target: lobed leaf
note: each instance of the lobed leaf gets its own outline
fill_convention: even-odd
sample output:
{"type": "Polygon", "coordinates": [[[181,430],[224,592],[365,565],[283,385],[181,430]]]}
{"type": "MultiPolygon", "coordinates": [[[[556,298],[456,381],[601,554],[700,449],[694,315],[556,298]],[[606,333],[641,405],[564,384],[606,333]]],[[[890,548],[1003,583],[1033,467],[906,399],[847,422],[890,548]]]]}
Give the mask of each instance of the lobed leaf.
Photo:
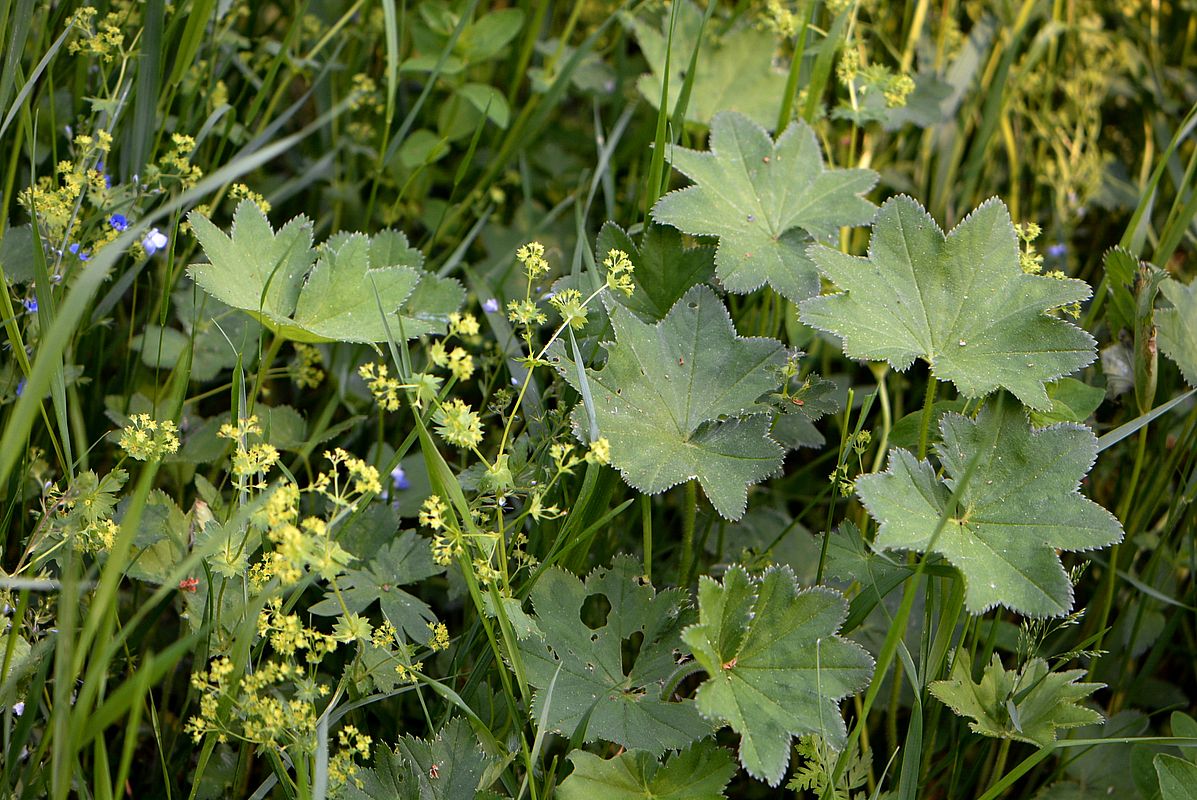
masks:
{"type": "MultiPolygon", "coordinates": [[[[698,285],[687,292],[657,325],[642,323],[632,312],[617,304],[610,310],[616,341],[607,345],[608,359],[602,371],[587,370],[598,430],[610,443],[611,463],[635,489],[647,494],[656,494],[687,480],[697,479],[719,514],[737,520],[746,508],[748,487],[776,471],[782,464],[783,449],[769,436],[769,408],[756,400],[780,383],[779,370],[786,360],[784,347],[773,339],[738,337],[725,307],[710,288],[698,285]]],[[[579,388],[576,370],[558,348],[559,371],[575,388],[579,388]]],[[[574,411],[574,428],[580,432],[592,429],[584,406],[574,411]]]]}
{"type": "Polygon", "coordinates": [[[941,423],[943,439],[935,448],[947,477],[941,480],[931,464],[902,449],[891,451],[886,472],[860,477],[855,484],[862,502],[879,525],[875,547],[939,553],[964,574],[966,608],[977,614],[999,605],[1029,616],[1044,617],[1065,615],[1072,606],[1072,588],[1056,550],[1079,551],[1101,548],[1122,540],[1122,529],[1117,519],[1102,507],[1079,494],[1078,485],[1096,458],[1097,440],[1089,429],[1068,422],[1035,431],[1014,403],[985,407],[975,420],[949,412],[941,423]],[[948,505],[952,491],[975,457],[976,466],[955,507],[948,505]],[[934,543],[932,538],[942,517],[948,518],[934,543]]]}
{"type": "Polygon", "coordinates": [[[867,685],[874,661],[860,646],[836,635],[847,614],[848,604],[840,593],[820,587],[800,591],[793,573],[788,567],[771,568],[756,580],[740,566],[727,570],[722,583],[704,575],[699,585],[699,623],[686,628],[682,637],[709,676],[695,696],[701,713],[728,724],[741,735],[740,762],[749,773],[773,786],[779,785],[790,759],[791,737],[815,732],[835,746],[842,746],[847,733],[837,702],[867,685]]]}
{"type": "Polygon", "coordinates": [[[859,196],[871,190],[879,176],[868,169],[825,169],[816,134],[803,122],[795,120],[774,143],[765,129],[743,115],[721,112],[711,122],[710,153],[674,147],[666,153],[673,167],[694,181],[695,185],[666,195],[657,202],[651,214],[656,221],[673,226],[689,234],[717,236],[716,275],[729,292],[748,293],[767,283],[794,302],[819,294],[819,274],[805,251],[811,240],[829,237],[842,226],[866,224],[873,216],[876,206],[859,196]]]}
{"type": "Polygon", "coordinates": [[[854,257],[819,245],[808,250],[819,270],[842,291],[801,302],[802,322],[842,338],[845,354],[852,358],[886,361],[897,370],[906,370],[917,357],[927,361],[935,378],[951,381],[965,397],[982,397],[999,388],[1006,388],[1027,406],[1045,412],[1052,406],[1043,384],[1086,366],[1095,359],[1094,339],[1075,325],[1050,314],[1052,310],[1087,299],[1091,291],[1083,281],[1024,274],[1019,264],[1017,240],[1007,208],[996,199],[983,203],[947,236],[917,201],[902,195],[886,202],[875,217],[867,258],[854,257]]]}

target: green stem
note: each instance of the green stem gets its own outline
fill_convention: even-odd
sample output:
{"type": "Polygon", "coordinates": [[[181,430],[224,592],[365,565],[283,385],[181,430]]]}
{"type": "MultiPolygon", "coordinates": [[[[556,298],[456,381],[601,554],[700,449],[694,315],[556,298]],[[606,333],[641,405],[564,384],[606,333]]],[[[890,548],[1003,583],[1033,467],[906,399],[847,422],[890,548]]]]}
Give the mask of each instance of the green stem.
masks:
{"type": "Polygon", "coordinates": [[[697,497],[697,481],[691,480],[685,484],[685,493],[683,509],[682,554],[678,575],[678,585],[685,587],[690,585],[690,574],[694,560],[693,548],[698,498],[697,497]]]}
{"type": "Polygon", "coordinates": [[[926,455],[930,424],[933,414],[938,382],[934,375],[929,374],[921,420],[918,453],[918,459],[924,459],[926,455]]]}
{"type": "Polygon", "coordinates": [[[644,554],[643,558],[644,574],[645,580],[651,584],[652,578],[652,557],[653,549],[651,507],[651,498],[647,495],[642,495],[641,500],[643,547],[644,554]]]}

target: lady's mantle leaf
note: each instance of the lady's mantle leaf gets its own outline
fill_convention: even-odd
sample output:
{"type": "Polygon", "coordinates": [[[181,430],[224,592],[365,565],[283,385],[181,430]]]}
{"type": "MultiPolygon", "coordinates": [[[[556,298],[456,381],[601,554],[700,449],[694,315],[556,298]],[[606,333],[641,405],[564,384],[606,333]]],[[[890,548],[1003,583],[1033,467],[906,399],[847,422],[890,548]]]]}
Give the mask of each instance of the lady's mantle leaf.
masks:
{"type": "Polygon", "coordinates": [[[683,748],[711,731],[689,700],[674,702],[660,697],[666,683],[676,668],[681,642],[683,592],[676,590],[657,591],[640,579],[638,562],[621,555],[609,569],[597,569],[583,582],[568,572],[556,567],[545,572],[530,594],[543,639],[531,638],[517,643],[523,653],[529,682],[536,688],[533,717],[538,720],[547,712],[548,729],[569,737],[586,718],[585,742],[602,739],[658,756],[666,750],[683,748]],[[582,607],[588,596],[604,595],[610,606],[605,623],[594,630],[581,622],[582,607]],[[623,654],[633,636],[640,635],[639,651],[625,672],[623,654]]]}
{"type": "Polygon", "coordinates": [[[628,751],[606,760],[582,750],[575,750],[568,756],[575,769],[560,786],[559,795],[562,800],[698,800],[720,800],[725,797],[723,789],[736,771],[729,753],[709,740],[705,740],[673,756],[663,766],[649,753],[628,751]]]}
{"type": "Polygon", "coordinates": [[[275,234],[261,208],[246,199],[235,210],[231,235],[227,236],[205,217],[194,212],[188,217],[210,263],[191,264],[188,271],[197,284],[222,302],[250,313],[279,334],[298,341],[378,342],[400,336],[400,313],[403,317],[403,332],[408,338],[429,332],[429,316],[441,320],[460,305],[465,293],[455,281],[438,279],[422,271],[422,254],[410,247],[403,233],[386,230],[371,239],[361,234],[337,234],[318,252],[312,249],[311,221],[297,216],[275,234]]]}
{"type": "Polygon", "coordinates": [[[642,246],[637,247],[633,239],[613,222],[607,222],[601,229],[597,239],[596,263],[601,263],[611,249],[624,250],[635,265],[633,276],[635,291],[628,298],[617,292],[615,299],[627,307],[643,320],[654,322],[663,318],[689,288],[710,280],[714,272],[713,262],[714,250],[709,247],[684,247],[681,234],[673,227],[651,226],[645,231],[642,246]]]}
{"type": "Polygon", "coordinates": [[[1086,670],[1073,670],[1059,673],[1051,672],[1043,659],[1035,658],[1018,671],[1005,671],[996,652],[984,671],[980,683],[973,683],[971,659],[966,649],[957,651],[949,679],[932,683],[929,688],[932,694],[959,715],[973,719],[969,726],[973,731],[990,737],[1020,741],[1047,747],[1056,741],[1058,730],[1102,723],[1102,714],[1077,703],[1105,685],[1098,683],[1077,683],[1086,670]]]}
{"type": "Polygon", "coordinates": [[[687,628],[681,635],[709,676],[696,693],[699,711],[727,723],[741,735],[740,761],[750,774],[775,786],[781,781],[790,758],[791,736],[816,733],[834,745],[842,745],[846,732],[837,702],[866,685],[872,672],[872,659],[859,645],[835,635],[847,614],[848,604],[839,593],[821,587],[799,591],[795,577],[788,567],[772,568],[755,580],[741,567],[735,566],[726,573],[722,584],[704,575],[699,586],[700,622],[687,628]]]}
{"type": "Polygon", "coordinates": [[[998,199],[985,202],[947,236],[916,201],[902,195],[886,202],[875,217],[868,258],[852,257],[826,247],[812,247],[809,252],[818,266],[843,292],[801,302],[801,321],[843,338],[845,354],[853,358],[888,361],[895,369],[904,370],[917,358],[925,359],[938,379],[952,381],[963,396],[979,398],[1002,386],[1028,406],[1044,412],[1052,407],[1043,384],[1087,365],[1095,359],[1094,340],[1083,330],[1047,312],[1086,299],[1091,292],[1085,282],[1025,274],[1019,265],[1017,241],[1007,208],[998,199]]]}
{"type": "Polygon", "coordinates": [[[860,196],[874,187],[879,175],[868,169],[825,169],[815,133],[801,121],[791,124],[775,143],[761,126],[737,113],[720,113],[711,122],[710,153],[676,147],[666,153],[674,167],[697,184],[662,197],[653,208],[654,219],[691,234],[719,236],[720,242],[716,257],[716,276],[729,291],[740,293],[752,292],[766,282],[794,302],[819,294],[819,276],[805,251],[812,238],[825,238],[843,226],[868,224],[876,208],[860,196]]]}
{"type": "MultiPolygon", "coordinates": [[[[771,127],[776,124],[781,101],[786,91],[786,72],[775,67],[773,56],[778,44],[775,36],[750,24],[737,26],[717,40],[713,34],[714,24],[708,24],[700,42],[704,12],[693,3],[686,1],[677,8],[678,18],[673,31],[667,104],[669,110],[676,109],[693,50],[701,46],[685,114],[687,121],[706,125],[718,111],[733,110],[745,114],[759,124],[771,127]]],[[[671,12],[665,11],[659,29],[638,17],[631,18],[631,27],[652,73],[640,76],[636,86],[654,108],[659,108],[667,54],[670,42],[671,12]]]]}
{"type": "Polygon", "coordinates": [[[1155,314],[1158,332],[1158,342],[1160,350],[1177,364],[1187,382],[1193,386],[1197,386],[1197,279],[1187,286],[1169,278],[1161,284],[1160,289],[1174,308],[1158,310],[1155,314]]]}
{"type": "Polygon", "coordinates": [[[407,736],[401,738],[395,750],[382,746],[375,748],[374,767],[359,772],[360,787],[354,780],[348,781],[343,789],[345,796],[354,800],[473,800],[477,795],[480,783],[494,758],[483,749],[469,723],[461,718],[454,718],[430,741],[407,736]]]}
{"type": "Polygon", "coordinates": [[[1071,423],[1033,431],[1017,405],[1007,402],[999,409],[986,407],[975,421],[956,414],[946,414],[941,424],[944,441],[935,448],[948,479],[941,481],[932,465],[901,449],[891,451],[888,471],[859,478],[855,485],[864,505],[878,522],[877,548],[924,551],[930,546],[960,570],[966,581],[966,606],[976,614],[998,605],[1035,617],[1064,615],[1072,606],[1072,588],[1055,550],[1081,551],[1104,547],[1122,539],[1122,527],[1108,511],[1078,493],[1079,482],[1096,458],[1097,440],[1089,429],[1071,423]],[[949,508],[950,493],[975,456],[977,464],[954,509],[949,508]],[[943,515],[948,520],[932,546],[930,541],[943,515]]]}
{"type": "Polygon", "coordinates": [[[412,531],[403,531],[388,545],[379,550],[367,567],[350,569],[339,583],[339,594],[329,591],[324,598],[309,608],[310,613],[329,616],[341,615],[344,609],[359,614],[378,600],[385,618],[409,639],[422,643],[427,642],[430,635],[428,624],[436,620],[436,616],[425,602],[400,588],[443,572],[444,568],[433,563],[427,540],[412,531]]]}
{"type": "MultiPolygon", "coordinates": [[[[696,477],[719,514],[737,520],[746,509],[747,487],[777,470],[782,463],[783,449],[769,437],[769,408],[756,400],[778,385],[786,355],[781,344],[769,338],[739,338],[724,306],[711,289],[701,285],[688,291],[656,325],[642,323],[629,309],[616,305],[610,311],[617,342],[607,345],[609,354],[605,368],[588,374],[599,433],[610,441],[611,464],[620,470],[628,484],[647,494],[657,493],[696,477]]],[[[575,411],[576,430],[591,430],[584,406],[575,411]]],[[[577,388],[578,377],[573,364],[561,364],[562,375],[577,388]]]]}

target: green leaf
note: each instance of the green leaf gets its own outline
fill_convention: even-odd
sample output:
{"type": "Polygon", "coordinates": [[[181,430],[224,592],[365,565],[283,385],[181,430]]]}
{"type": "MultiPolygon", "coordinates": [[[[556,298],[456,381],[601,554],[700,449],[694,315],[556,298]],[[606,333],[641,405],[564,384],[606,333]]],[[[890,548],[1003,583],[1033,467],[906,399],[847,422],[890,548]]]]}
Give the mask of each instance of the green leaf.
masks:
{"type": "Polygon", "coordinates": [[[775,787],[783,779],[790,757],[792,736],[816,733],[835,746],[841,746],[847,734],[838,707],[839,700],[867,685],[874,661],[859,645],[835,635],[846,616],[848,605],[840,593],[822,587],[800,591],[792,571],[786,567],[771,568],[754,580],[742,567],[734,566],[725,573],[722,585],[706,575],[699,580],[700,622],[683,631],[683,638],[710,677],[699,687],[696,700],[702,714],[729,724],[741,736],[740,761],[749,773],[775,787]]]}
{"type": "Polygon", "coordinates": [[[721,113],[711,122],[710,153],[674,147],[666,153],[673,167],[694,181],[696,185],[664,195],[652,209],[653,218],[690,234],[717,236],[716,275],[729,292],[748,293],[767,283],[795,303],[819,293],[819,276],[806,251],[812,237],[824,240],[843,226],[867,224],[877,208],[860,196],[874,187],[879,175],[868,169],[825,169],[816,134],[804,123],[796,120],[775,143],[761,126],[740,114],[721,113]]]}
{"type": "Polygon", "coordinates": [[[478,785],[493,757],[482,749],[469,723],[460,718],[453,718],[431,742],[405,735],[394,750],[384,747],[377,747],[373,767],[358,773],[363,785],[359,789],[351,779],[343,790],[350,800],[474,800],[478,795],[478,785]]]}
{"type": "Polygon", "coordinates": [[[642,246],[638,248],[632,238],[613,222],[607,222],[599,232],[596,248],[596,263],[601,263],[611,249],[624,250],[635,266],[633,276],[635,291],[630,297],[616,294],[616,299],[646,322],[654,322],[663,318],[691,287],[709,281],[714,274],[713,249],[708,247],[684,247],[681,234],[676,229],[662,226],[651,226],[645,231],[642,246]]]}
{"type": "Polygon", "coordinates": [[[948,680],[933,682],[929,688],[932,694],[959,715],[971,719],[969,729],[986,736],[1019,741],[1046,747],[1055,742],[1059,730],[1099,723],[1104,719],[1101,714],[1078,703],[1105,684],[1076,682],[1087,673],[1082,669],[1051,673],[1045,660],[1036,657],[1019,670],[1005,670],[997,653],[993,654],[992,661],[984,670],[980,683],[973,683],[971,659],[966,649],[958,649],[948,680]]]}
{"type": "MultiPolygon", "coordinates": [[[[769,408],[756,400],[780,383],[779,371],[786,358],[783,346],[772,339],[738,337],[725,307],[710,288],[701,286],[690,289],[659,324],[645,324],[620,305],[610,311],[617,342],[607,345],[608,360],[602,371],[587,370],[599,433],[610,441],[611,463],[631,486],[646,494],[657,494],[689,479],[697,479],[719,514],[737,520],[746,508],[747,486],[761,480],[781,467],[783,449],[769,437],[769,408]]],[[[558,348],[559,368],[566,379],[578,389],[576,371],[558,348]]],[[[585,432],[592,428],[581,405],[574,413],[574,431],[585,432]]]]}
{"type": "Polygon", "coordinates": [[[672,701],[661,696],[681,654],[684,592],[677,589],[658,592],[640,578],[640,564],[628,556],[618,556],[610,569],[597,569],[583,582],[565,570],[555,567],[545,571],[530,595],[543,639],[531,638],[519,642],[530,684],[536,688],[533,719],[546,719],[547,729],[569,737],[589,714],[584,740],[590,742],[601,739],[658,756],[668,749],[679,749],[710,733],[710,726],[701,719],[692,700],[672,701]],[[582,622],[583,606],[588,597],[604,596],[610,607],[604,623],[593,628],[582,622]],[[637,652],[625,670],[624,652],[633,636],[641,641],[637,652]],[[547,690],[553,684],[551,699],[547,690]]]}
{"type": "Polygon", "coordinates": [[[915,200],[901,195],[886,202],[875,217],[868,258],[853,257],[825,247],[812,247],[809,252],[821,271],[843,291],[801,302],[802,322],[843,338],[844,352],[851,358],[888,361],[896,370],[906,370],[917,357],[927,360],[936,379],[951,381],[965,397],[982,397],[1000,387],[1010,390],[1027,406],[1046,412],[1052,406],[1043,384],[1087,365],[1095,359],[1094,340],[1080,328],[1049,314],[1051,310],[1087,299],[1090,288],[1082,281],[1025,274],[1019,265],[1017,240],[1006,206],[996,199],[983,203],[947,236],[915,200]]]}
{"type": "Polygon", "coordinates": [[[275,233],[259,206],[244,199],[235,209],[231,233],[227,236],[202,214],[192,211],[187,217],[210,262],[188,266],[188,273],[204,290],[229,306],[252,312],[259,312],[279,323],[288,319],[294,312],[303,280],[315,257],[312,247],[312,224],[305,216],[297,216],[275,233]]]}
{"type": "Polygon", "coordinates": [[[561,800],[718,800],[725,798],[724,789],[736,770],[729,753],[708,739],[672,756],[663,765],[651,754],[638,751],[627,751],[607,760],[577,749],[568,756],[575,770],[562,782],[559,791],[561,800]]]}
{"type": "MultiPolygon", "coordinates": [[[[403,531],[387,546],[382,548],[366,568],[349,570],[337,583],[348,612],[359,613],[378,601],[385,617],[397,630],[412,640],[423,643],[429,639],[428,623],[436,621],[436,616],[424,601],[399,588],[404,585],[412,584],[442,572],[443,568],[433,562],[428,542],[413,531],[403,531]]],[[[328,616],[343,614],[340,599],[330,590],[324,598],[309,609],[311,613],[328,616]]]]}
{"type": "Polygon", "coordinates": [[[35,270],[34,261],[35,245],[31,225],[25,225],[9,227],[0,239],[0,265],[3,269],[5,278],[9,284],[28,284],[34,282],[35,270]]]}
{"type": "MultiPolygon", "coordinates": [[[[686,114],[686,121],[706,125],[720,111],[728,110],[740,112],[761,125],[771,128],[776,124],[782,98],[786,91],[786,73],[773,66],[778,43],[773,35],[750,24],[738,26],[717,40],[713,34],[714,25],[708,24],[702,38],[702,49],[696,64],[686,114]]],[[[635,16],[629,22],[652,73],[640,77],[636,87],[654,108],[659,110],[669,39],[670,13],[666,11],[658,27],[635,16]]],[[[691,54],[700,45],[699,36],[704,13],[687,0],[678,9],[678,19],[674,32],[669,74],[668,112],[673,113],[685,82],[691,54]]]]}
{"type": "Polygon", "coordinates": [[[1089,429],[1073,424],[1060,424],[1034,431],[1015,404],[1007,402],[997,409],[987,405],[975,421],[956,414],[945,414],[941,426],[944,441],[934,447],[947,477],[942,481],[931,464],[902,449],[890,451],[888,470],[859,478],[855,485],[863,503],[879,524],[874,547],[925,552],[929,546],[960,570],[966,581],[966,605],[973,614],[1001,605],[1028,616],[1040,617],[1065,615],[1072,606],[1072,588],[1056,550],[1081,551],[1104,547],[1122,539],[1122,527],[1110,513],[1078,492],[1079,482],[1096,458],[1097,440],[1089,429]],[[975,457],[976,467],[955,508],[948,507],[951,491],[975,457]],[[930,540],[943,516],[948,518],[933,546],[930,540]]]}
{"type": "Polygon", "coordinates": [[[400,335],[399,314],[417,321],[413,325],[404,320],[403,330],[409,338],[444,327],[444,317],[459,306],[465,293],[458,283],[422,272],[422,254],[410,247],[404,234],[386,230],[371,238],[358,233],[333,235],[318,253],[311,246],[311,222],[300,216],[275,233],[259,206],[246,200],[236,208],[231,235],[227,236],[202,215],[193,212],[188,218],[210,262],[193,264],[188,269],[195,282],[222,302],[251,314],[276,333],[296,341],[381,342],[400,335]]]}
{"type": "Polygon", "coordinates": [[[1158,330],[1158,344],[1161,351],[1176,363],[1185,379],[1192,386],[1197,386],[1197,281],[1192,281],[1187,286],[1173,279],[1167,279],[1159,286],[1162,292],[1174,307],[1157,311],[1155,317],[1158,330]]]}
{"type": "Polygon", "coordinates": [[[1159,782],[1160,789],[1163,800],[1197,800],[1197,766],[1180,758],[1164,754],[1155,756],[1154,763],[1159,782]]]}
{"type": "Polygon", "coordinates": [[[1040,427],[1061,422],[1084,423],[1096,410],[1105,398],[1105,389],[1093,387],[1073,378],[1062,378],[1044,386],[1051,401],[1051,408],[1045,412],[1031,411],[1030,418],[1033,425],[1040,427]]]}

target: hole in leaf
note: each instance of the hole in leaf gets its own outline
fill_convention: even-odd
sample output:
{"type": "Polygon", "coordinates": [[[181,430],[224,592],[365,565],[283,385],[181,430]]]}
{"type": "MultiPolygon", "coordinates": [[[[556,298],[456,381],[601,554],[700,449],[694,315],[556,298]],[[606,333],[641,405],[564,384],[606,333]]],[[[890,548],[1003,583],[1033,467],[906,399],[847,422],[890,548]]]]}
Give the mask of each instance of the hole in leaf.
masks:
{"type": "Polygon", "coordinates": [[[644,633],[637,631],[622,642],[621,653],[621,661],[622,671],[625,676],[629,675],[639,655],[644,639],[644,633]]]}
{"type": "Polygon", "coordinates": [[[587,597],[582,605],[580,613],[581,621],[592,630],[598,630],[606,625],[608,615],[611,609],[611,604],[605,595],[595,594],[587,597]]]}

